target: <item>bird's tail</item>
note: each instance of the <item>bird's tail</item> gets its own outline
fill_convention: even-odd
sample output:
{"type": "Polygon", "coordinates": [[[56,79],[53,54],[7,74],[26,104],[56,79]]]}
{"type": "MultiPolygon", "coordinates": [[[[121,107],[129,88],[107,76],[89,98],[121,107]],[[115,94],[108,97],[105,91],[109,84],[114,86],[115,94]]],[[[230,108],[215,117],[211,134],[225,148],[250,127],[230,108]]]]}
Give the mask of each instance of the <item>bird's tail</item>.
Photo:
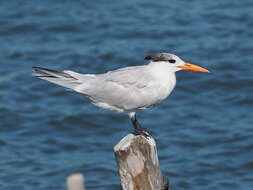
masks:
{"type": "Polygon", "coordinates": [[[58,85],[66,87],[66,88],[75,89],[76,86],[80,85],[80,81],[76,78],[65,72],[62,72],[45,68],[37,67],[33,67],[34,70],[40,73],[34,73],[33,76],[35,76],[41,79],[46,80],[50,82],[54,83],[58,85]]]}

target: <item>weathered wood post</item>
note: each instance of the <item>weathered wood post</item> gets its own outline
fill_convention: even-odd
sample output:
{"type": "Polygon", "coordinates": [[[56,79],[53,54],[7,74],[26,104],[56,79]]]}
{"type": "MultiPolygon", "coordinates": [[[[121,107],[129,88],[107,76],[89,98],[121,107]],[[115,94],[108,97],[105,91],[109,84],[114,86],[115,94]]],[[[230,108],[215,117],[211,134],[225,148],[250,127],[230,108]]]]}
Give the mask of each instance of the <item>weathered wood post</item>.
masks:
{"type": "Polygon", "coordinates": [[[169,186],[169,181],[163,177],[161,171],[157,153],[156,144],[153,138],[151,137],[136,136],[132,134],[129,134],[122,139],[114,148],[114,152],[117,160],[121,183],[123,190],[166,190],[171,189],[167,186],[169,186]]]}
{"type": "Polygon", "coordinates": [[[67,190],[85,190],[84,182],[84,178],[82,174],[78,173],[77,174],[73,174],[67,177],[67,190]]]}

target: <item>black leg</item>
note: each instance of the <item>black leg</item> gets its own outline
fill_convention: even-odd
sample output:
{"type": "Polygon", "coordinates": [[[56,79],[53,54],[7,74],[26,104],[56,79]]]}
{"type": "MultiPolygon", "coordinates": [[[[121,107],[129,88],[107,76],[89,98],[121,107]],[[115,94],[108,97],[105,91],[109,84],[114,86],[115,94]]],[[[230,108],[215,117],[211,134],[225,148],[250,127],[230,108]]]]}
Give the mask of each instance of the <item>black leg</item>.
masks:
{"type": "Polygon", "coordinates": [[[146,137],[149,137],[150,135],[149,131],[146,129],[141,127],[139,123],[136,118],[136,114],[134,114],[130,116],[130,118],[135,130],[134,133],[136,135],[142,135],[146,137]]]}

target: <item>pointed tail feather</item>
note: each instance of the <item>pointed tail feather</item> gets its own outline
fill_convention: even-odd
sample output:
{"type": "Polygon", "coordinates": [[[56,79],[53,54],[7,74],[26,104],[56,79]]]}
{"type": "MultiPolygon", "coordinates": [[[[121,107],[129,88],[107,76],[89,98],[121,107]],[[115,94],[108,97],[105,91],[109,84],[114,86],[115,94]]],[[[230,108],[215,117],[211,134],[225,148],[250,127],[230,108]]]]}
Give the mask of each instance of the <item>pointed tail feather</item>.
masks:
{"type": "Polygon", "coordinates": [[[50,82],[54,83],[58,85],[63,86],[68,88],[73,89],[77,86],[81,84],[79,80],[67,73],[58,71],[45,68],[37,67],[33,67],[33,69],[37,72],[41,72],[39,73],[34,73],[33,76],[35,76],[41,79],[46,80],[50,82]]]}

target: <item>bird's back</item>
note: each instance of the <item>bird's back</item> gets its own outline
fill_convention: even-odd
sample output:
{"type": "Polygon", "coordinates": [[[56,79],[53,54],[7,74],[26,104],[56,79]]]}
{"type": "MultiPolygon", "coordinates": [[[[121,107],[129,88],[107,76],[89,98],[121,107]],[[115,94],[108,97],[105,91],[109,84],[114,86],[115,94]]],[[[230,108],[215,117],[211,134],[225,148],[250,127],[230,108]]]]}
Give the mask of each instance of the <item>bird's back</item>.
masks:
{"type": "Polygon", "coordinates": [[[78,86],[75,90],[81,93],[85,94],[92,100],[94,104],[100,107],[107,109],[115,110],[121,112],[135,112],[141,109],[145,109],[153,106],[158,104],[168,96],[172,89],[169,88],[169,86],[174,86],[173,84],[166,86],[162,86],[158,78],[154,74],[150,66],[147,65],[143,66],[128,67],[108,72],[104,74],[85,76],[80,80],[83,80],[81,85],[78,86]]]}

